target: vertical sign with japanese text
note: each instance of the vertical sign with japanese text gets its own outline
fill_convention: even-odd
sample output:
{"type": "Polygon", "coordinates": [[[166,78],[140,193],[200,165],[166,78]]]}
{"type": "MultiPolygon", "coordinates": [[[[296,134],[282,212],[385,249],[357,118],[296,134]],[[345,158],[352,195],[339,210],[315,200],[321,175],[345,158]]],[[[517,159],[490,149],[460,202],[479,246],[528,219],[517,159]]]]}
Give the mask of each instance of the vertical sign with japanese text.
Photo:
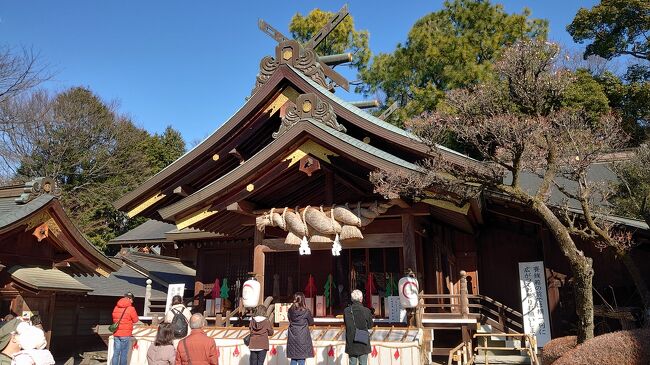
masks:
{"type": "Polygon", "coordinates": [[[542,347],[551,340],[550,319],[547,298],[547,293],[544,266],[542,261],[537,261],[533,262],[519,262],[519,272],[524,330],[525,334],[535,334],[537,341],[537,346],[542,347]]]}
{"type": "Polygon", "coordinates": [[[168,289],[166,302],[165,313],[166,313],[170,310],[172,299],[175,295],[179,295],[182,299],[184,294],[185,288],[185,284],[183,283],[181,284],[169,284],[168,289]]]}

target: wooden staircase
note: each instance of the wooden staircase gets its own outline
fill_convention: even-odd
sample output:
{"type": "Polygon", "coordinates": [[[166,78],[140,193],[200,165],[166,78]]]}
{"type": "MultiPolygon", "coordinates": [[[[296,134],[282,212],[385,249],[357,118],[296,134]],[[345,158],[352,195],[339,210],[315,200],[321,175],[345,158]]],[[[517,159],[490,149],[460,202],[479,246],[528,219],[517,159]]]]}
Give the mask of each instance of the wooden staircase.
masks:
{"type": "Polygon", "coordinates": [[[460,272],[460,289],[458,294],[429,294],[419,293],[419,303],[415,315],[416,324],[424,329],[461,331],[462,343],[454,348],[442,346],[434,346],[431,350],[432,355],[457,359],[459,364],[480,363],[476,351],[480,350],[483,355],[495,360],[488,363],[503,363],[533,363],[527,350],[521,350],[521,343],[530,347],[526,341],[521,341],[523,330],[523,317],[521,313],[489,297],[482,295],[470,295],[467,291],[467,281],[465,271],[460,272]]]}

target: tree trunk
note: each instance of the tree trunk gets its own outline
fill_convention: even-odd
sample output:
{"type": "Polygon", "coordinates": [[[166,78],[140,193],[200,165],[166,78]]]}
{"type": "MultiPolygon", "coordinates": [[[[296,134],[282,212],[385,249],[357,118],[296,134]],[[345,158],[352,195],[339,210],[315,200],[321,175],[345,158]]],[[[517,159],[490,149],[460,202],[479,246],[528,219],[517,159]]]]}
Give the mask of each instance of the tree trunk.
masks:
{"type": "Polygon", "coordinates": [[[638,291],[642,301],[644,311],[643,326],[649,329],[650,325],[650,291],[648,288],[644,278],[631,256],[629,251],[625,250],[618,250],[617,253],[626,267],[638,291]]]}
{"type": "Polygon", "coordinates": [[[573,276],[573,285],[576,308],[576,312],[579,320],[577,331],[577,339],[578,343],[582,343],[594,337],[594,329],[593,312],[594,314],[592,281],[593,277],[592,259],[585,256],[583,252],[578,249],[570,235],[568,230],[549,208],[542,202],[535,200],[532,203],[532,208],[545,223],[554,237],[565,257],[569,260],[570,266],[573,276]]]}

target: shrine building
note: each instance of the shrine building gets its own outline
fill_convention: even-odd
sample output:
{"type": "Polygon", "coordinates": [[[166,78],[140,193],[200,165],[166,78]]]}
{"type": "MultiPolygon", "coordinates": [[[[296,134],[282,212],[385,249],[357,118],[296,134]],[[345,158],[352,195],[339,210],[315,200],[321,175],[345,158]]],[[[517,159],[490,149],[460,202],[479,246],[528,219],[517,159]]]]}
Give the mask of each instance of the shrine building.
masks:
{"type": "MultiPolygon", "coordinates": [[[[519,263],[540,262],[547,295],[549,336],[568,334],[574,315],[569,266],[548,230],[530,210],[501,195],[486,192],[468,201],[432,187],[429,199],[414,200],[407,197],[388,199],[376,193],[368,176],[378,170],[408,173],[421,171],[418,163],[429,156],[430,150],[417,136],[363,110],[369,103],[352,103],[341,99],[334,91],[348,88],[348,82],[330,67],[344,56],[319,55],[314,51],[320,36],[305,44],[289,39],[268,26],[263,27],[277,42],[273,56],[263,57],[251,94],[238,111],[201,143],[114,204],[131,217],[142,217],[175,225],[175,230],[164,226],[157,243],[165,255],[178,257],[196,268],[195,305],[202,309],[217,280],[228,279],[233,298],[237,281],[244,282],[252,271],[261,285],[261,299],[272,296],[274,302],[286,302],[295,291],[303,291],[312,277],[321,296],[328,280],[333,280],[332,302],[325,317],[340,315],[353,289],[382,296],[410,269],[418,279],[423,302],[434,303],[425,310],[421,325],[435,330],[434,347],[450,338],[442,354],[461,340],[446,332],[487,323],[500,331],[524,332],[519,263]],[[459,293],[470,296],[469,316],[460,312],[459,293]]],[[[633,285],[621,263],[610,253],[582,243],[579,247],[594,260],[594,288],[610,299],[611,294],[633,296],[633,285]]],[[[650,259],[648,226],[643,222],[607,216],[612,222],[629,228],[641,244],[632,251],[639,264],[650,259]]],[[[448,148],[441,151],[446,162],[468,168],[480,168],[483,163],[448,148]]],[[[125,247],[147,245],[147,236],[116,243],[125,247]]],[[[593,167],[602,178],[610,178],[605,165],[593,167]]],[[[534,176],[522,178],[532,189],[539,182],[534,176]]],[[[381,309],[375,315],[389,325],[381,309]]],[[[639,266],[648,278],[648,266],[639,266]]]]}
{"type": "Polygon", "coordinates": [[[65,347],[79,335],[92,334],[92,328],[98,323],[83,320],[93,317],[92,300],[88,300],[87,294],[94,290],[74,277],[107,277],[121,266],[109,259],[83,236],[68,217],[58,199],[58,190],[54,181],[48,178],[37,178],[25,184],[0,187],[0,313],[29,318],[33,315],[39,315],[51,349],[55,352],[65,347]],[[69,308],[85,304],[85,310],[70,313],[69,308]]]}

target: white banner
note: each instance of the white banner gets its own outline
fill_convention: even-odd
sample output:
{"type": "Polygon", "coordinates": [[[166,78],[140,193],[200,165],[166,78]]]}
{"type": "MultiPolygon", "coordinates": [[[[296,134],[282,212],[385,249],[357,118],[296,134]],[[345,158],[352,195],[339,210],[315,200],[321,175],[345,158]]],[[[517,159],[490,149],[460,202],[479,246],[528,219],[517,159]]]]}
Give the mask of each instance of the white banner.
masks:
{"type": "Polygon", "coordinates": [[[184,296],[185,285],[184,283],[182,284],[170,284],[168,288],[166,303],[165,312],[166,313],[170,310],[172,299],[174,296],[179,295],[182,297],[184,296]]]}
{"type": "Polygon", "coordinates": [[[525,334],[535,334],[537,341],[537,346],[542,347],[551,340],[550,319],[548,306],[545,273],[542,260],[533,262],[519,262],[519,272],[524,330],[525,334]]]}
{"type": "MultiPolygon", "coordinates": [[[[420,364],[420,346],[419,339],[413,339],[411,335],[405,340],[404,331],[397,328],[384,328],[381,337],[387,340],[381,341],[371,338],[371,352],[368,356],[368,365],[411,365],[420,364]],[[392,338],[386,338],[383,332],[390,333],[392,338]]],[[[226,333],[228,329],[222,328],[214,330],[207,329],[206,334],[215,340],[219,358],[219,365],[248,365],[250,352],[248,347],[244,345],[242,339],[249,331],[247,327],[234,328],[230,327],[231,332],[238,332],[237,336],[241,338],[214,338],[216,334],[226,333]]],[[[306,360],[306,365],[346,365],[350,362],[345,351],[345,332],[343,328],[331,328],[330,330],[337,333],[338,340],[313,340],[314,357],[306,360]]],[[[152,345],[156,335],[156,328],[139,328],[135,327],[127,356],[129,365],[147,365],[146,357],[148,349],[152,345]]],[[[265,360],[264,365],[285,365],[289,363],[286,353],[286,330],[280,340],[276,334],[269,340],[270,348],[265,360]]],[[[108,352],[108,363],[111,364],[113,353],[113,338],[112,335],[109,339],[108,352]]],[[[312,330],[312,338],[315,339],[321,336],[316,332],[322,332],[323,328],[312,330]]],[[[283,331],[275,328],[278,332],[283,331]]]]}

